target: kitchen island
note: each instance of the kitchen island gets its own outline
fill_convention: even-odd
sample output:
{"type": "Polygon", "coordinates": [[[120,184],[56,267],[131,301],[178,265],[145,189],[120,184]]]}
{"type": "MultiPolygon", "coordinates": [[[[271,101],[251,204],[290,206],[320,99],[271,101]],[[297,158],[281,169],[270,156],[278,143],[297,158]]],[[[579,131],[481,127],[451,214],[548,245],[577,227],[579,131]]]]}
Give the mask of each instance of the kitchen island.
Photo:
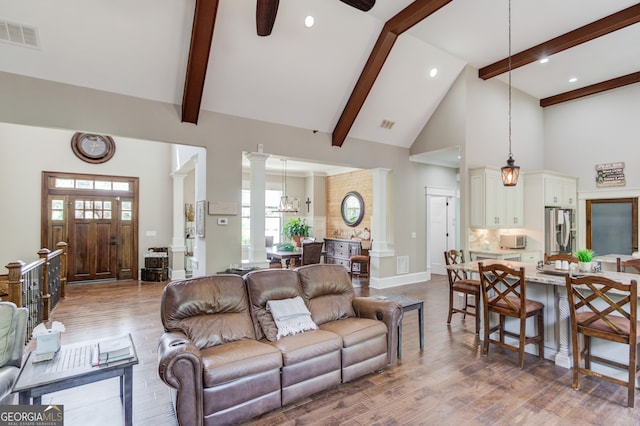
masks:
{"type": "MultiPolygon", "coordinates": [[[[545,342],[545,358],[552,360],[558,365],[567,368],[571,368],[572,361],[570,351],[570,314],[566,286],[565,272],[556,271],[551,265],[545,265],[544,270],[537,270],[537,263],[532,263],[501,260],[484,260],[483,265],[498,264],[505,265],[515,269],[525,267],[526,297],[544,304],[545,342]]],[[[623,345],[593,340],[592,349],[593,354],[598,353],[602,356],[622,362],[628,358],[628,352],[623,345]]],[[[627,284],[632,280],[640,281],[640,274],[635,274],[606,271],[594,275],[601,276],[627,284]]],[[[474,274],[479,273],[478,262],[468,262],[462,264],[446,266],[450,269],[461,269],[474,274]]],[[[533,330],[535,326],[532,320],[527,319],[527,330],[533,330]]],[[[527,351],[535,354],[534,347],[530,346],[527,351]]],[[[517,331],[513,321],[513,331],[517,331]]]]}

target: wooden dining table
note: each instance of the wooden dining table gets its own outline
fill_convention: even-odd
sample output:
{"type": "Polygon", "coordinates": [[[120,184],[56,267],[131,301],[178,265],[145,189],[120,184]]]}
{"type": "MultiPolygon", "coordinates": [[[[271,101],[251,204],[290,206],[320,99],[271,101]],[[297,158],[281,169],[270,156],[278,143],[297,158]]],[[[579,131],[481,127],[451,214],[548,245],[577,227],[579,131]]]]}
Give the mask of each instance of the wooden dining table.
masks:
{"type": "MultiPolygon", "coordinates": [[[[296,247],[293,251],[284,250],[280,250],[275,247],[267,247],[267,257],[281,260],[285,260],[285,264],[286,268],[290,268],[292,259],[294,260],[294,264],[299,265],[301,264],[302,254],[302,250],[296,247]]],[[[325,256],[326,252],[323,250],[321,256],[325,256]]]]}
{"type": "Polygon", "coordinates": [[[281,260],[285,260],[286,268],[290,268],[291,263],[291,259],[295,260],[295,264],[301,263],[302,252],[298,247],[293,250],[280,250],[275,247],[267,247],[267,257],[281,260]]]}

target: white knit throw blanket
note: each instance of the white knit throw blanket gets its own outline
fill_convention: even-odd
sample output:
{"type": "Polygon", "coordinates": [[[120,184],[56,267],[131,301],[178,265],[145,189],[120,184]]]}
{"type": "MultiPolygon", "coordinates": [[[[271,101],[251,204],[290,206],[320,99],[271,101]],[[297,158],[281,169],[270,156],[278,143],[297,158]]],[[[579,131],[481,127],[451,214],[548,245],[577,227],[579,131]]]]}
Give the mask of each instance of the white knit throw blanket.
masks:
{"type": "Polygon", "coordinates": [[[298,296],[294,298],[279,300],[271,300],[267,302],[267,310],[271,312],[278,329],[276,339],[305,331],[317,329],[317,325],[312,321],[310,313],[301,297],[298,296]]]}

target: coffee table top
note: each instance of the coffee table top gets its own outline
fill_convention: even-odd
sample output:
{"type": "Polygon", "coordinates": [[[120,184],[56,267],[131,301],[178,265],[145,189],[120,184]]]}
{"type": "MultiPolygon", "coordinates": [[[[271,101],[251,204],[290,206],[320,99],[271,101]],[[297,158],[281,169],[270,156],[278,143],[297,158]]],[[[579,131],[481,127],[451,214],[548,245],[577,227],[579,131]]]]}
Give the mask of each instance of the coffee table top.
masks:
{"type": "Polygon", "coordinates": [[[138,364],[138,357],[133,340],[129,334],[133,354],[131,358],[95,366],[91,365],[92,355],[97,343],[103,339],[66,345],[62,345],[51,361],[33,362],[35,351],[29,353],[20,372],[19,377],[14,386],[13,392],[19,392],[77,377],[86,377],[92,375],[98,375],[106,371],[132,366],[138,364]]]}
{"type": "Polygon", "coordinates": [[[423,304],[423,300],[417,299],[402,295],[386,294],[382,294],[384,295],[380,295],[374,296],[382,300],[391,300],[401,304],[404,308],[415,305],[423,304]]]}

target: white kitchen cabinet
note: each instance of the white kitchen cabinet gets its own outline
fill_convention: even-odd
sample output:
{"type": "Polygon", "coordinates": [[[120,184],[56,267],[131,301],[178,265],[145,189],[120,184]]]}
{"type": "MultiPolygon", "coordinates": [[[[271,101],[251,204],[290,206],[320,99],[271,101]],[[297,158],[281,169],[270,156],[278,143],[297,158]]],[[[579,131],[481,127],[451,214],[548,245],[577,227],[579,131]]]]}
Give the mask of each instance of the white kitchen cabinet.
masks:
{"type": "Polygon", "coordinates": [[[539,252],[535,251],[504,250],[498,250],[494,251],[488,250],[469,250],[471,261],[480,261],[484,259],[490,259],[507,260],[531,263],[535,263],[539,260],[542,260],[539,252]]]}
{"type": "Polygon", "coordinates": [[[552,176],[544,176],[544,186],[545,206],[549,206],[576,209],[577,204],[577,185],[575,179],[552,176]]]}
{"type": "Polygon", "coordinates": [[[484,168],[470,170],[470,202],[471,206],[470,223],[471,228],[485,228],[489,229],[502,228],[522,228],[524,224],[524,198],[522,176],[515,187],[503,187],[500,169],[484,168]]]}

